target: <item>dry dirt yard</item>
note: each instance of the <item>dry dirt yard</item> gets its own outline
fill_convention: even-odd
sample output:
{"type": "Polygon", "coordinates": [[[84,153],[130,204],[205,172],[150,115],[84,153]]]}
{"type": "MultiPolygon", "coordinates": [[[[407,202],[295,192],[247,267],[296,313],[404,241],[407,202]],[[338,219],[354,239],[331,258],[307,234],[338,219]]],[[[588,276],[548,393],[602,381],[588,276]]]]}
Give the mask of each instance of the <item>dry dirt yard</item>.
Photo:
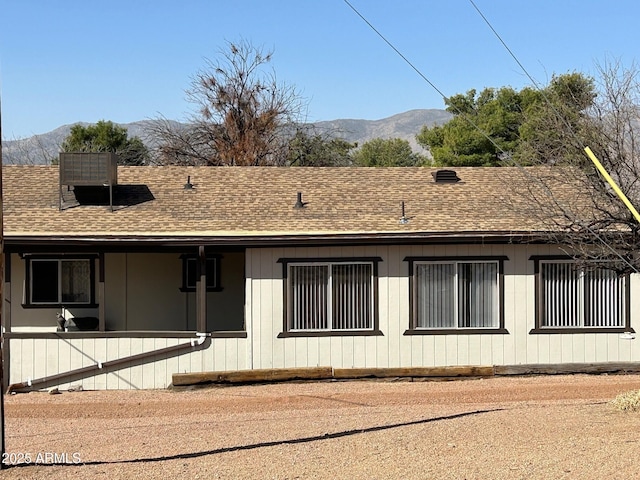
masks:
{"type": "Polygon", "coordinates": [[[621,413],[607,403],[619,393],[640,389],[639,375],[510,377],[433,382],[371,381],[296,383],[222,387],[185,391],[88,391],[51,395],[41,392],[6,396],[6,463],[30,460],[30,465],[9,466],[0,472],[0,478],[51,479],[206,479],[396,479],[628,479],[640,476],[640,413],[621,413]]]}

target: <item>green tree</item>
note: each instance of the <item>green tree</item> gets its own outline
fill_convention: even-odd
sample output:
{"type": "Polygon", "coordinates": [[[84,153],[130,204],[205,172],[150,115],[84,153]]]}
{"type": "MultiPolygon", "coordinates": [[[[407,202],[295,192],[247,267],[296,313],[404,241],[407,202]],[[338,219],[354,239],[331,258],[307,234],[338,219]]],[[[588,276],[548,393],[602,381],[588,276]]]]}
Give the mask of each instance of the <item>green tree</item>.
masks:
{"type": "Polygon", "coordinates": [[[354,165],[358,166],[381,167],[393,167],[418,166],[424,164],[426,160],[423,156],[413,152],[408,141],[399,138],[387,139],[377,138],[364,143],[361,148],[355,151],[352,155],[354,165]]]}
{"type": "Polygon", "coordinates": [[[78,124],[72,126],[70,133],[62,143],[61,148],[63,152],[112,152],[118,155],[123,165],[142,165],[147,163],[149,159],[149,152],[147,148],[139,137],[128,138],[127,129],[117,125],[110,121],[99,120],[96,124],[85,126],[78,124]]]}
{"type": "Polygon", "coordinates": [[[501,163],[501,151],[511,151],[518,142],[518,129],[522,121],[522,108],[520,95],[509,87],[504,87],[500,89],[486,88],[478,95],[475,89],[463,94],[455,95],[446,101],[448,111],[453,114],[454,118],[442,126],[424,127],[416,137],[419,144],[430,150],[435,165],[444,166],[495,166],[501,163]]]}
{"type": "Polygon", "coordinates": [[[350,152],[357,147],[357,144],[353,144],[339,138],[333,138],[317,133],[308,133],[303,130],[298,130],[293,138],[290,140],[287,157],[287,164],[291,166],[310,166],[314,167],[337,166],[347,166],[351,164],[350,152]]]}
{"type": "Polygon", "coordinates": [[[429,149],[436,165],[451,166],[499,166],[512,157],[523,163],[529,163],[533,154],[532,145],[536,142],[562,144],[564,139],[558,136],[566,129],[557,130],[558,119],[575,126],[588,107],[592,105],[595,98],[595,87],[592,79],[579,73],[570,73],[553,77],[549,85],[541,91],[528,87],[518,92],[510,87],[486,88],[479,94],[474,90],[452,96],[446,101],[447,109],[455,117],[443,126],[423,127],[416,138],[419,144],[429,149]]]}
{"type": "Polygon", "coordinates": [[[545,168],[527,169],[519,192],[523,197],[526,213],[547,226],[549,242],[559,244],[587,268],[602,265],[615,270],[620,274],[640,271],[640,224],[599,172],[585,152],[585,147],[589,147],[621,191],[636,208],[640,207],[640,75],[636,66],[626,67],[615,61],[597,65],[597,75],[594,79],[578,74],[555,77],[545,92],[545,102],[535,104],[527,111],[527,122],[522,127],[520,154],[529,164],[545,168]],[[553,195],[554,187],[570,185],[582,194],[568,201],[553,195]]]}
{"type": "Polygon", "coordinates": [[[521,94],[529,99],[526,105],[523,123],[519,126],[520,137],[518,147],[514,152],[514,158],[520,163],[527,164],[554,163],[571,163],[587,161],[580,146],[587,138],[591,137],[599,128],[594,129],[594,124],[589,120],[598,115],[595,110],[597,93],[594,79],[578,73],[553,76],[549,85],[542,92],[525,89],[521,94]]]}

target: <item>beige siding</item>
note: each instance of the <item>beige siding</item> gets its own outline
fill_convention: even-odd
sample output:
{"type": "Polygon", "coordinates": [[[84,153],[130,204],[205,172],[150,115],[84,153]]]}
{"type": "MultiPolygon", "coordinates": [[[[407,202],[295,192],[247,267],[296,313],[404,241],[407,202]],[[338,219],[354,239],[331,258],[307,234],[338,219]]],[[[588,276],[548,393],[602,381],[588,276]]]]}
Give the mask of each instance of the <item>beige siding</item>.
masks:
{"type": "MultiPolygon", "coordinates": [[[[21,339],[13,338],[9,341],[11,355],[9,383],[24,382],[97,364],[184,343],[189,343],[189,338],[122,338],[72,339],[21,339]]],[[[133,365],[124,363],[121,368],[104,371],[97,370],[95,374],[86,378],[60,384],[60,388],[67,388],[72,385],[81,385],[85,389],[153,389],[169,387],[172,373],[247,369],[246,356],[247,339],[229,338],[223,339],[211,339],[210,347],[200,350],[188,348],[178,355],[171,357],[151,357],[147,363],[133,365]]]]}
{"type": "MultiPolygon", "coordinates": [[[[248,321],[252,326],[249,334],[253,343],[252,368],[309,366],[358,367],[391,367],[465,365],[500,365],[636,361],[640,360],[640,340],[625,340],[618,334],[587,333],[569,334],[529,334],[535,323],[534,263],[529,259],[531,255],[549,255],[561,253],[557,248],[547,245],[463,245],[425,246],[403,246],[255,249],[247,251],[247,304],[250,315],[248,321]],[[378,309],[382,336],[361,337],[357,336],[276,338],[283,328],[282,264],[277,263],[279,258],[351,257],[354,256],[380,256],[378,309]],[[507,334],[403,335],[409,324],[409,287],[407,262],[403,261],[406,256],[503,256],[509,257],[504,264],[504,311],[507,334]]],[[[639,302],[632,296],[631,303],[632,326],[637,329],[640,322],[639,302]]],[[[638,275],[632,277],[631,292],[638,291],[640,279],[638,275]]]]}
{"type": "MultiPolygon", "coordinates": [[[[195,330],[195,293],[180,291],[182,279],[182,263],[179,254],[153,253],[146,254],[108,253],[105,257],[105,320],[107,330],[195,330]]],[[[225,253],[221,261],[221,280],[223,291],[207,293],[208,309],[207,327],[209,331],[244,330],[244,253],[225,253]]],[[[55,331],[58,308],[20,308],[23,302],[25,275],[25,262],[17,255],[11,255],[12,280],[10,293],[12,330],[18,332],[55,331]]],[[[98,316],[98,308],[86,308],[72,307],[68,310],[75,316],[98,316]]],[[[96,285],[98,278],[98,261],[96,261],[96,285]]]]}
{"type": "MultiPolygon", "coordinates": [[[[25,303],[25,261],[16,254],[11,254],[11,291],[3,290],[7,296],[11,303],[11,330],[16,332],[47,331],[56,331],[57,326],[56,319],[56,313],[60,312],[60,308],[22,308],[21,305],[25,303]]],[[[75,316],[98,316],[98,308],[89,308],[73,307],[68,310],[75,316]]],[[[10,319],[5,318],[5,322],[10,319]]]]}
{"type": "MultiPolygon", "coordinates": [[[[529,256],[559,253],[551,246],[486,245],[482,246],[427,246],[309,247],[247,250],[246,255],[226,254],[223,261],[223,292],[211,292],[208,298],[214,314],[208,320],[209,329],[246,316],[247,338],[215,338],[207,348],[169,357],[154,357],[147,363],[130,365],[73,382],[89,389],[163,388],[169,385],[172,373],[239,369],[328,366],[344,368],[359,367],[405,367],[459,365],[501,365],[640,361],[640,340],[625,340],[618,334],[529,334],[534,325],[534,266],[529,256]],[[283,329],[284,314],[282,268],[278,258],[354,257],[380,257],[377,304],[381,336],[357,336],[277,338],[283,329]],[[507,334],[403,335],[409,326],[409,285],[407,256],[506,256],[504,282],[504,311],[507,334]]],[[[106,294],[107,325],[113,327],[157,328],[157,319],[169,329],[184,325],[195,328],[188,296],[180,292],[181,264],[177,255],[143,254],[108,254],[106,258],[107,289],[106,294]],[[150,283],[142,282],[141,270],[158,277],[150,283]]],[[[188,342],[185,338],[123,338],[10,339],[10,383],[20,382],[188,342]]],[[[55,310],[43,309],[24,310],[20,308],[24,270],[20,259],[13,258],[11,293],[13,326],[42,328],[55,318],[55,310]]],[[[631,323],[637,330],[640,323],[640,304],[631,293],[631,323]]],[[[632,276],[631,292],[640,289],[640,275],[632,276]]]]}

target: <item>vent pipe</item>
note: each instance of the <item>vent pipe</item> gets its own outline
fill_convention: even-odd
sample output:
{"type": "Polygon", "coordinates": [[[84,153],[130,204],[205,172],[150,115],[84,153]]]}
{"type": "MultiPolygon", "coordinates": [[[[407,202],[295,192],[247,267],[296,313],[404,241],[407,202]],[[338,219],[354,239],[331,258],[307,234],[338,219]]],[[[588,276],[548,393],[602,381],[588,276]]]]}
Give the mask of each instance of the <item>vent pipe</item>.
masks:
{"type": "Polygon", "coordinates": [[[297,192],[297,200],[294,206],[295,209],[300,209],[305,207],[305,203],[302,200],[302,192],[297,192]]]}
{"type": "Polygon", "coordinates": [[[401,217],[399,221],[400,224],[406,224],[410,221],[409,220],[406,216],[405,211],[405,203],[403,200],[401,203],[401,217]]]}
{"type": "Polygon", "coordinates": [[[187,177],[187,182],[185,183],[183,188],[186,190],[190,190],[193,189],[193,185],[190,180],[190,176],[187,177]]]}

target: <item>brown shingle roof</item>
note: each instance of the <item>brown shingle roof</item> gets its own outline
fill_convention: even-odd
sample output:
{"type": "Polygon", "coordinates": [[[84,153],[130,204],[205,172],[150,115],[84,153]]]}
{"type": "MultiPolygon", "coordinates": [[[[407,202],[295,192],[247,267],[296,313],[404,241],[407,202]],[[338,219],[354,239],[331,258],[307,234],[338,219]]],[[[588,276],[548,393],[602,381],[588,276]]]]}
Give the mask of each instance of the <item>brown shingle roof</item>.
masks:
{"type": "Polygon", "coordinates": [[[5,237],[76,237],[179,236],[238,237],[287,235],[391,234],[395,235],[428,234],[522,233],[537,229],[527,215],[507,205],[508,186],[522,180],[521,168],[457,168],[460,183],[434,184],[431,168],[287,168],[265,167],[118,167],[118,182],[115,212],[102,205],[73,205],[67,202],[72,194],[65,193],[65,209],[59,210],[58,168],[54,166],[4,166],[3,171],[5,237]],[[294,209],[297,192],[302,192],[305,208],[294,209]],[[399,223],[402,200],[406,205],[407,224],[399,223]],[[195,187],[190,191],[183,188],[189,175],[195,187]]]}

